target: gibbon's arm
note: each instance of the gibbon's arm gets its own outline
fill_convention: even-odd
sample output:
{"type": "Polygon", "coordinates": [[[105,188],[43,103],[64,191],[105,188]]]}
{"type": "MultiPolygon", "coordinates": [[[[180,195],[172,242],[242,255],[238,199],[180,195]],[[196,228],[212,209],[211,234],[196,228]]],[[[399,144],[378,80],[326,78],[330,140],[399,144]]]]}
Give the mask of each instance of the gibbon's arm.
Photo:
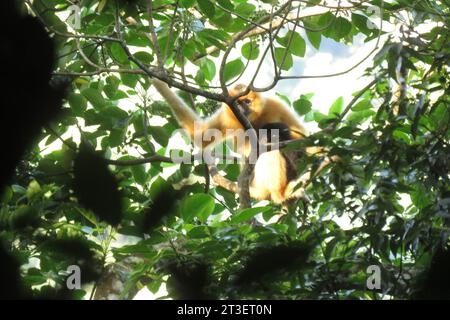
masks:
{"type": "MultiPolygon", "coordinates": [[[[278,122],[286,124],[289,128],[292,139],[299,139],[307,137],[309,134],[303,126],[300,121],[297,115],[287,107],[276,100],[271,99],[267,99],[266,105],[265,109],[267,113],[266,117],[269,122],[276,122],[272,120],[274,119],[278,122]]],[[[325,149],[321,147],[307,147],[305,151],[308,155],[320,154],[325,153],[325,149]]]]}
{"type": "Polygon", "coordinates": [[[270,123],[282,123],[289,127],[292,139],[305,138],[308,134],[308,133],[301,123],[297,116],[283,104],[275,99],[269,98],[265,99],[263,112],[258,120],[260,123],[260,127],[270,123]]]}
{"type": "Polygon", "coordinates": [[[192,110],[186,106],[182,100],[169,88],[167,84],[157,79],[153,79],[153,85],[169,105],[175,117],[181,126],[188,131],[189,135],[193,138],[194,134],[194,123],[201,123],[202,119],[192,110]]]}
{"type": "Polygon", "coordinates": [[[227,127],[225,127],[227,120],[223,107],[207,119],[203,119],[197,115],[195,111],[191,109],[169,88],[167,84],[157,79],[153,79],[153,84],[157,90],[168,103],[174,115],[181,127],[185,129],[193,140],[196,142],[200,141],[201,143],[200,147],[205,147],[213,143],[217,143],[218,141],[204,139],[203,134],[207,129],[216,129],[220,131],[223,137],[225,137],[227,127]]]}

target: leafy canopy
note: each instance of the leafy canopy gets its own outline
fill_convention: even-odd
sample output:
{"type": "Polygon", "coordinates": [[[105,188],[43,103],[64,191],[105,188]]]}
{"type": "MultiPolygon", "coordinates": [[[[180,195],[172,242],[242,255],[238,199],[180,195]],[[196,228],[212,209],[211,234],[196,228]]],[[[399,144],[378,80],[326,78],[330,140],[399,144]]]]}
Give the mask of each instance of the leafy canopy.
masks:
{"type": "MultiPolygon", "coordinates": [[[[127,277],[118,298],[131,298],[143,286],[156,293],[164,283],[171,298],[212,298],[364,299],[430,297],[450,297],[448,275],[438,278],[439,266],[448,266],[444,248],[449,242],[450,168],[449,55],[449,5],[447,1],[360,1],[332,6],[322,1],[170,0],[143,1],[83,0],[78,8],[63,0],[23,2],[22,10],[37,17],[45,25],[56,46],[54,76],[72,80],[60,116],[42,130],[16,170],[12,183],[3,192],[0,213],[0,235],[21,265],[36,257],[40,264],[21,269],[21,283],[39,298],[65,287],[68,265],[89,261],[81,266],[83,283],[97,282],[96,299],[109,289],[99,279],[108,270],[115,274],[126,270],[127,277]],[[289,78],[302,78],[295,66],[302,61],[308,64],[308,52],[322,50],[323,43],[332,41],[351,46],[357,36],[376,46],[360,88],[356,88],[353,102],[338,96],[326,115],[311,100],[312,94],[300,93],[294,101],[287,101],[304,121],[315,121],[322,130],[290,148],[303,148],[317,143],[343,159],[314,179],[306,192],[309,202],[299,201],[279,222],[273,222],[281,209],[273,204],[256,204],[250,209],[240,210],[237,195],[211,183],[203,163],[177,165],[163,160],[174,150],[168,140],[178,126],[164,101],[152,93],[150,76],[157,75],[174,86],[185,101],[206,116],[216,109],[222,88],[238,82],[244,73],[254,74],[261,68],[271,68],[274,76],[267,83],[251,82],[260,90],[289,78]],[[381,289],[369,290],[366,285],[369,265],[378,265],[382,272],[381,289]],[[252,223],[254,216],[265,223],[252,223]],[[432,260],[440,263],[431,270],[432,260]],[[60,147],[47,149],[58,142],[60,147]]],[[[230,181],[237,181],[239,167],[235,164],[217,166],[230,181]]],[[[317,165],[317,157],[303,157],[297,167],[303,171],[317,165]]],[[[73,298],[89,298],[88,286],[73,292],[73,298]]],[[[326,88],[317,88],[315,95],[326,95],[326,88]]]]}

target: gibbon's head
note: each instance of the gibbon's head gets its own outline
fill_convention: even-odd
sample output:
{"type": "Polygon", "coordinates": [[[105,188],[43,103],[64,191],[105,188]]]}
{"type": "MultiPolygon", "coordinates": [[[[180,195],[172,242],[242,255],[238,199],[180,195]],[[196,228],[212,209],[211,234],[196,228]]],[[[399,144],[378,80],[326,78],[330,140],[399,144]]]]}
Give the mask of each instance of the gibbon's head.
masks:
{"type": "MultiPolygon", "coordinates": [[[[248,94],[238,98],[237,104],[241,112],[251,121],[258,118],[262,110],[263,106],[263,102],[260,94],[256,92],[250,91],[248,94]]],[[[247,86],[242,84],[238,84],[232,89],[229,92],[231,96],[235,96],[242,92],[246,90],[247,86]]]]}

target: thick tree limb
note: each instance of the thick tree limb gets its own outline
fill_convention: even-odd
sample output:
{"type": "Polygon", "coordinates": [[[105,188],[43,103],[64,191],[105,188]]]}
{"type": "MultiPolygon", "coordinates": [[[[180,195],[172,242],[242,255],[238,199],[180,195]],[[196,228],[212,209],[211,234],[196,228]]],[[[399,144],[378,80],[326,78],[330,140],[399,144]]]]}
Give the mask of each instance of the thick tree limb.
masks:
{"type": "Polygon", "coordinates": [[[217,167],[213,166],[208,166],[209,170],[209,172],[215,184],[216,184],[231,192],[235,193],[239,193],[239,188],[237,184],[229,180],[221,175],[218,170],[217,167]]]}
{"type": "MultiPolygon", "coordinates": [[[[249,161],[247,157],[243,166],[242,166],[240,174],[238,180],[238,185],[240,189],[239,191],[239,195],[240,209],[245,209],[251,207],[251,203],[250,188],[252,174],[254,170],[255,165],[249,161]]],[[[257,152],[257,150],[254,151],[257,152]]]]}

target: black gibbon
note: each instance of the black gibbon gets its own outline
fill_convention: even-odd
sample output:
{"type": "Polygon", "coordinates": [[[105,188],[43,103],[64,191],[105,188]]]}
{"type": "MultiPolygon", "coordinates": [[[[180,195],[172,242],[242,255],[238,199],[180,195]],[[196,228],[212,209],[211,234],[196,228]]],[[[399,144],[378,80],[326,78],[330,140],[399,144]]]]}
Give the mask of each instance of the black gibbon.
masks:
{"type": "MultiPolygon", "coordinates": [[[[302,179],[299,180],[295,162],[302,153],[301,151],[282,151],[277,149],[268,151],[258,156],[251,179],[250,188],[250,197],[256,200],[270,200],[275,203],[280,204],[303,197],[304,190],[298,186],[302,179]]],[[[265,139],[270,143],[274,137],[276,131],[280,141],[303,138],[308,134],[296,115],[292,111],[277,100],[270,98],[264,98],[256,92],[251,92],[246,95],[238,98],[238,106],[257,132],[261,129],[267,129],[268,133],[265,139]]],[[[209,129],[215,129],[221,131],[223,139],[233,138],[230,134],[231,130],[244,129],[237,119],[229,106],[224,103],[213,115],[205,119],[201,118],[191,109],[162,81],[154,79],[153,84],[158,91],[168,103],[174,115],[181,127],[185,129],[194,141],[201,147],[206,147],[220,142],[213,139],[203,139],[203,133],[209,129]]],[[[239,85],[230,91],[230,96],[236,96],[247,87],[239,85]]],[[[238,152],[243,155],[248,155],[250,146],[247,142],[238,152]]],[[[311,147],[304,150],[309,154],[314,154],[322,151],[321,148],[311,147]]]]}

